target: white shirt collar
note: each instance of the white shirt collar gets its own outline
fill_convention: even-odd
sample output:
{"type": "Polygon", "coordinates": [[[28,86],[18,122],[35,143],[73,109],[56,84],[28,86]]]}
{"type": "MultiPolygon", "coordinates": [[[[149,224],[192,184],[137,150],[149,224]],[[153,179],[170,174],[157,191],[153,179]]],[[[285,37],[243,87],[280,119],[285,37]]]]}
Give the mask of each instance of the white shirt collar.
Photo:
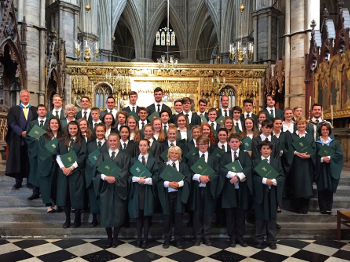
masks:
{"type": "Polygon", "coordinates": [[[174,142],[170,142],[168,139],[168,147],[172,146],[171,145],[171,143],[173,143],[175,147],[176,145],[176,139],[174,142]]]}
{"type": "Polygon", "coordinates": [[[179,161],[177,160],[178,161],[173,162],[170,160],[165,164],[170,165],[172,166],[174,162],[175,164],[178,168],[179,166],[179,161]]]}
{"type": "Polygon", "coordinates": [[[43,120],[45,124],[46,118],[46,117],[42,119],[38,118],[38,121],[40,125],[40,121],[43,120]]]}
{"type": "Polygon", "coordinates": [[[101,142],[102,147],[103,146],[106,140],[104,139],[100,140],[96,139],[96,143],[98,146],[98,142],[101,142]]]}
{"type": "Polygon", "coordinates": [[[110,149],[109,150],[109,154],[111,157],[112,153],[112,152],[116,152],[116,156],[119,152],[119,149],[117,149],[113,151],[110,149]]]}
{"type": "Polygon", "coordinates": [[[240,150],[239,147],[236,151],[232,149],[231,150],[231,154],[234,154],[235,151],[238,157],[239,155],[240,150]]]}
{"type": "Polygon", "coordinates": [[[271,110],[275,111],[275,107],[270,108],[268,107],[265,109],[268,110],[269,113],[271,110]]]}
{"type": "Polygon", "coordinates": [[[267,140],[271,141],[271,133],[268,137],[263,136],[265,135],[261,134],[260,135],[262,141],[266,140],[267,137],[269,139],[267,140]]]}
{"type": "Polygon", "coordinates": [[[317,118],[313,117],[311,120],[315,122],[318,120],[320,121],[318,122],[322,122],[322,118],[321,117],[317,118]]]}
{"type": "MultiPolygon", "coordinates": [[[[270,163],[270,156],[267,158],[268,163],[270,163]]],[[[265,158],[265,157],[261,156],[261,160],[267,159],[265,158]]]]}
{"type": "Polygon", "coordinates": [[[302,135],[300,135],[297,129],[296,133],[300,138],[303,137],[305,137],[307,133],[307,131],[304,131],[306,132],[302,135]]]}
{"type": "Polygon", "coordinates": [[[140,154],[139,153],[138,159],[141,163],[142,161],[142,156],[144,156],[146,162],[147,162],[149,154],[144,155],[140,154]]]}

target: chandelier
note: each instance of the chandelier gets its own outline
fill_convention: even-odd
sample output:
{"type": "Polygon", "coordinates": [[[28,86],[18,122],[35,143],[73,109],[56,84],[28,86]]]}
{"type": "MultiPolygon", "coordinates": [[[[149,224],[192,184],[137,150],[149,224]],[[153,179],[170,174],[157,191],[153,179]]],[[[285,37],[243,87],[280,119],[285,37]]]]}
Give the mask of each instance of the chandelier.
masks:
{"type": "Polygon", "coordinates": [[[242,14],[245,8],[243,4],[241,4],[240,9],[241,14],[240,18],[241,34],[241,40],[235,43],[231,43],[229,47],[229,58],[233,61],[238,62],[240,65],[246,59],[250,62],[253,58],[254,50],[254,46],[252,42],[243,43],[242,30],[242,14]]]}
{"type": "MultiPolygon", "coordinates": [[[[84,53],[84,59],[86,62],[90,62],[91,60],[91,50],[88,41],[88,34],[86,31],[86,35],[87,39],[84,41],[83,39],[81,42],[77,41],[75,41],[75,52],[77,57],[80,58],[84,53]],[[84,51],[81,51],[81,47],[85,42],[85,46],[82,48],[86,50],[84,51]]],[[[95,61],[99,60],[98,59],[99,53],[99,43],[97,42],[96,41],[93,47],[94,47],[94,51],[92,55],[93,56],[95,61]]],[[[91,7],[89,4],[85,6],[86,13],[88,14],[91,9],[91,7]]],[[[84,27],[87,28],[86,26],[84,27]]],[[[85,24],[86,25],[86,21],[85,24]]]]}

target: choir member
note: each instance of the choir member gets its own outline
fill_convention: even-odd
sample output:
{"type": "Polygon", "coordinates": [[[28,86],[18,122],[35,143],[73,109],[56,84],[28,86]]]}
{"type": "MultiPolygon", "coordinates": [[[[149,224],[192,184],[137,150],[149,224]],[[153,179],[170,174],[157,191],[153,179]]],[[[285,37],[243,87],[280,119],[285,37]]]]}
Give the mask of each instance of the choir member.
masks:
{"type": "MultiPolygon", "coordinates": [[[[150,148],[149,153],[152,157],[156,159],[159,164],[161,161],[160,156],[163,151],[162,150],[161,142],[156,140],[154,137],[154,129],[152,125],[150,124],[146,124],[146,125],[144,128],[145,139],[148,141],[149,141],[150,148]]],[[[164,138],[164,140],[162,142],[166,140],[164,138]]]]}
{"type": "Polygon", "coordinates": [[[217,116],[220,117],[221,115],[225,117],[230,117],[231,119],[233,118],[232,111],[228,109],[229,103],[229,97],[225,95],[221,96],[221,107],[217,112],[217,116]]]}
{"type": "Polygon", "coordinates": [[[90,125],[92,125],[92,121],[91,112],[90,108],[89,108],[91,104],[90,98],[86,96],[82,96],[81,99],[80,103],[82,107],[82,110],[76,113],[75,119],[79,120],[79,119],[83,118],[87,120],[88,121],[90,125]]]}
{"type": "Polygon", "coordinates": [[[159,141],[160,142],[165,141],[166,137],[166,135],[162,127],[162,120],[159,118],[154,118],[151,123],[151,124],[153,127],[154,132],[154,136],[155,140],[159,141]]]}
{"type": "Polygon", "coordinates": [[[126,121],[128,117],[128,113],[125,111],[121,111],[117,112],[116,119],[117,117],[117,122],[116,122],[115,126],[117,129],[119,133],[121,127],[126,125],[126,121]]]}
{"type": "Polygon", "coordinates": [[[137,113],[138,109],[137,103],[136,105],[138,99],[138,95],[137,92],[133,91],[130,91],[129,94],[129,103],[130,101],[129,105],[122,109],[122,111],[125,111],[129,113],[132,112],[137,113]]]}
{"type": "Polygon", "coordinates": [[[296,130],[295,124],[293,118],[293,113],[292,109],[288,108],[285,108],[284,111],[284,121],[282,123],[282,131],[285,132],[289,131],[290,133],[291,134],[295,132],[296,130]]]}
{"type": "Polygon", "coordinates": [[[102,119],[102,123],[105,124],[106,128],[105,139],[107,140],[109,135],[112,133],[118,133],[117,127],[116,129],[115,126],[115,120],[112,114],[113,113],[105,113],[102,119]]]}
{"type": "Polygon", "coordinates": [[[259,111],[257,117],[257,126],[258,130],[257,130],[260,134],[261,132],[261,130],[262,122],[267,119],[267,113],[264,111],[259,111]]]}
{"type": "Polygon", "coordinates": [[[71,121],[75,121],[75,116],[76,112],[75,107],[73,104],[67,104],[65,107],[65,114],[66,118],[61,120],[60,119],[62,130],[66,133],[67,131],[67,126],[71,121]]]}
{"type": "Polygon", "coordinates": [[[271,120],[271,121],[276,117],[281,118],[282,120],[283,116],[283,111],[275,108],[275,104],[276,102],[274,96],[270,95],[268,95],[266,96],[267,102],[267,107],[262,111],[265,111],[267,115],[267,119],[271,120]]]}
{"type": "Polygon", "coordinates": [[[137,143],[139,142],[141,138],[141,134],[140,134],[137,122],[137,119],[133,116],[129,116],[126,121],[130,131],[130,138],[128,139],[132,140],[137,143]]]}
{"type": "Polygon", "coordinates": [[[82,118],[77,121],[80,129],[81,133],[85,139],[86,143],[87,143],[91,140],[93,135],[91,131],[89,126],[89,122],[84,118],[82,118]]]}
{"type": "Polygon", "coordinates": [[[119,149],[126,153],[132,158],[136,156],[137,155],[138,147],[137,143],[135,141],[131,140],[129,140],[130,136],[130,130],[128,126],[122,126],[120,129],[119,134],[120,138],[119,149]]]}
{"type": "Polygon", "coordinates": [[[243,106],[245,111],[242,115],[241,113],[241,122],[244,122],[245,119],[249,117],[251,117],[253,120],[255,125],[257,126],[258,122],[258,117],[252,112],[253,110],[253,100],[249,98],[243,101],[243,106]]]}
{"type": "Polygon", "coordinates": [[[192,140],[191,130],[189,128],[188,118],[184,115],[182,113],[177,116],[177,123],[178,131],[176,140],[179,141],[184,140],[186,143],[192,140]]]}
{"type": "Polygon", "coordinates": [[[54,106],[53,110],[49,111],[48,111],[46,115],[47,119],[49,119],[54,116],[61,120],[65,119],[65,115],[63,110],[62,107],[62,98],[60,95],[56,94],[52,97],[52,103],[54,106]]]}

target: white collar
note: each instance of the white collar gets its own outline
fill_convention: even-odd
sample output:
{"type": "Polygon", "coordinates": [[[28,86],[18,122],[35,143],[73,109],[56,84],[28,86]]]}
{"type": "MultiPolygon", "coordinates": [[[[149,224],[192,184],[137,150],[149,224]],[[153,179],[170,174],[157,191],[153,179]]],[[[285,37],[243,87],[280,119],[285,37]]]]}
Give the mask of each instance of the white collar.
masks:
{"type": "Polygon", "coordinates": [[[203,153],[202,153],[203,152],[199,151],[199,157],[203,156],[201,155],[204,154],[205,156],[206,159],[208,156],[208,151],[207,151],[203,153]]]}
{"type": "Polygon", "coordinates": [[[168,139],[168,145],[170,148],[170,144],[173,143],[175,147],[176,145],[176,139],[174,142],[170,142],[168,139]]]}
{"type": "Polygon", "coordinates": [[[275,110],[275,107],[270,108],[268,107],[267,106],[266,110],[271,111],[271,110],[275,110]]]}
{"type": "Polygon", "coordinates": [[[46,117],[42,119],[41,119],[39,118],[38,117],[39,124],[41,120],[43,120],[45,122],[46,121],[46,117]]]}
{"type": "Polygon", "coordinates": [[[330,139],[329,135],[326,141],[324,141],[321,135],[320,140],[320,141],[326,144],[330,141],[331,141],[331,137],[330,139]]]}
{"type": "Polygon", "coordinates": [[[119,149],[117,149],[113,151],[110,149],[109,150],[109,155],[113,154],[112,153],[112,152],[116,152],[116,156],[119,152],[119,149]]]}
{"type": "Polygon", "coordinates": [[[86,110],[82,109],[82,112],[87,112],[88,113],[92,110],[89,108],[86,110]]]}
{"type": "MultiPolygon", "coordinates": [[[[301,134],[301,137],[305,137],[307,133],[306,129],[305,132],[302,136],[301,134]]],[[[300,138],[300,135],[298,131],[297,129],[296,133],[300,138]]]]}
{"type": "Polygon", "coordinates": [[[138,157],[139,160],[142,161],[142,156],[144,156],[144,157],[147,162],[149,154],[143,155],[140,153],[138,157]]]}
{"type": "Polygon", "coordinates": [[[101,142],[102,146],[104,144],[106,140],[104,139],[100,140],[96,139],[96,143],[98,144],[98,142],[101,142]]]}
{"type": "Polygon", "coordinates": [[[267,139],[265,138],[268,138],[269,141],[271,141],[271,134],[267,137],[265,137],[265,135],[261,134],[260,135],[260,136],[262,140],[263,141],[267,139]]]}
{"type": "Polygon", "coordinates": [[[321,117],[319,118],[312,117],[314,118],[310,119],[314,122],[316,122],[318,120],[320,122],[322,122],[323,121],[321,117]]]}
{"type": "Polygon", "coordinates": [[[270,156],[267,158],[266,158],[262,156],[261,155],[261,160],[263,160],[267,159],[268,163],[270,163],[270,156]]]}
{"type": "Polygon", "coordinates": [[[180,165],[179,164],[179,163],[178,159],[177,161],[173,162],[170,160],[165,164],[170,165],[172,166],[174,162],[176,166],[180,165]]]}
{"type": "Polygon", "coordinates": [[[234,154],[235,151],[237,154],[238,157],[239,155],[240,149],[239,148],[236,150],[231,149],[231,154],[234,154]]]}

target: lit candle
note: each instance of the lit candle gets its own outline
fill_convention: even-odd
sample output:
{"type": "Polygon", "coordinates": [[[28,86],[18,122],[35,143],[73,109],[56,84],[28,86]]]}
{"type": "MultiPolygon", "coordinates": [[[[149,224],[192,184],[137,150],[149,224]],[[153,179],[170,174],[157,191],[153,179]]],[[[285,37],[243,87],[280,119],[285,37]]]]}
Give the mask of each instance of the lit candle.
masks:
{"type": "Polygon", "coordinates": [[[331,105],[331,120],[333,120],[333,105],[331,105]]]}
{"type": "Polygon", "coordinates": [[[88,43],[86,39],[85,44],[85,46],[88,47],[88,43]]]}
{"type": "Polygon", "coordinates": [[[309,110],[311,110],[311,95],[309,98],[309,110]]]}

